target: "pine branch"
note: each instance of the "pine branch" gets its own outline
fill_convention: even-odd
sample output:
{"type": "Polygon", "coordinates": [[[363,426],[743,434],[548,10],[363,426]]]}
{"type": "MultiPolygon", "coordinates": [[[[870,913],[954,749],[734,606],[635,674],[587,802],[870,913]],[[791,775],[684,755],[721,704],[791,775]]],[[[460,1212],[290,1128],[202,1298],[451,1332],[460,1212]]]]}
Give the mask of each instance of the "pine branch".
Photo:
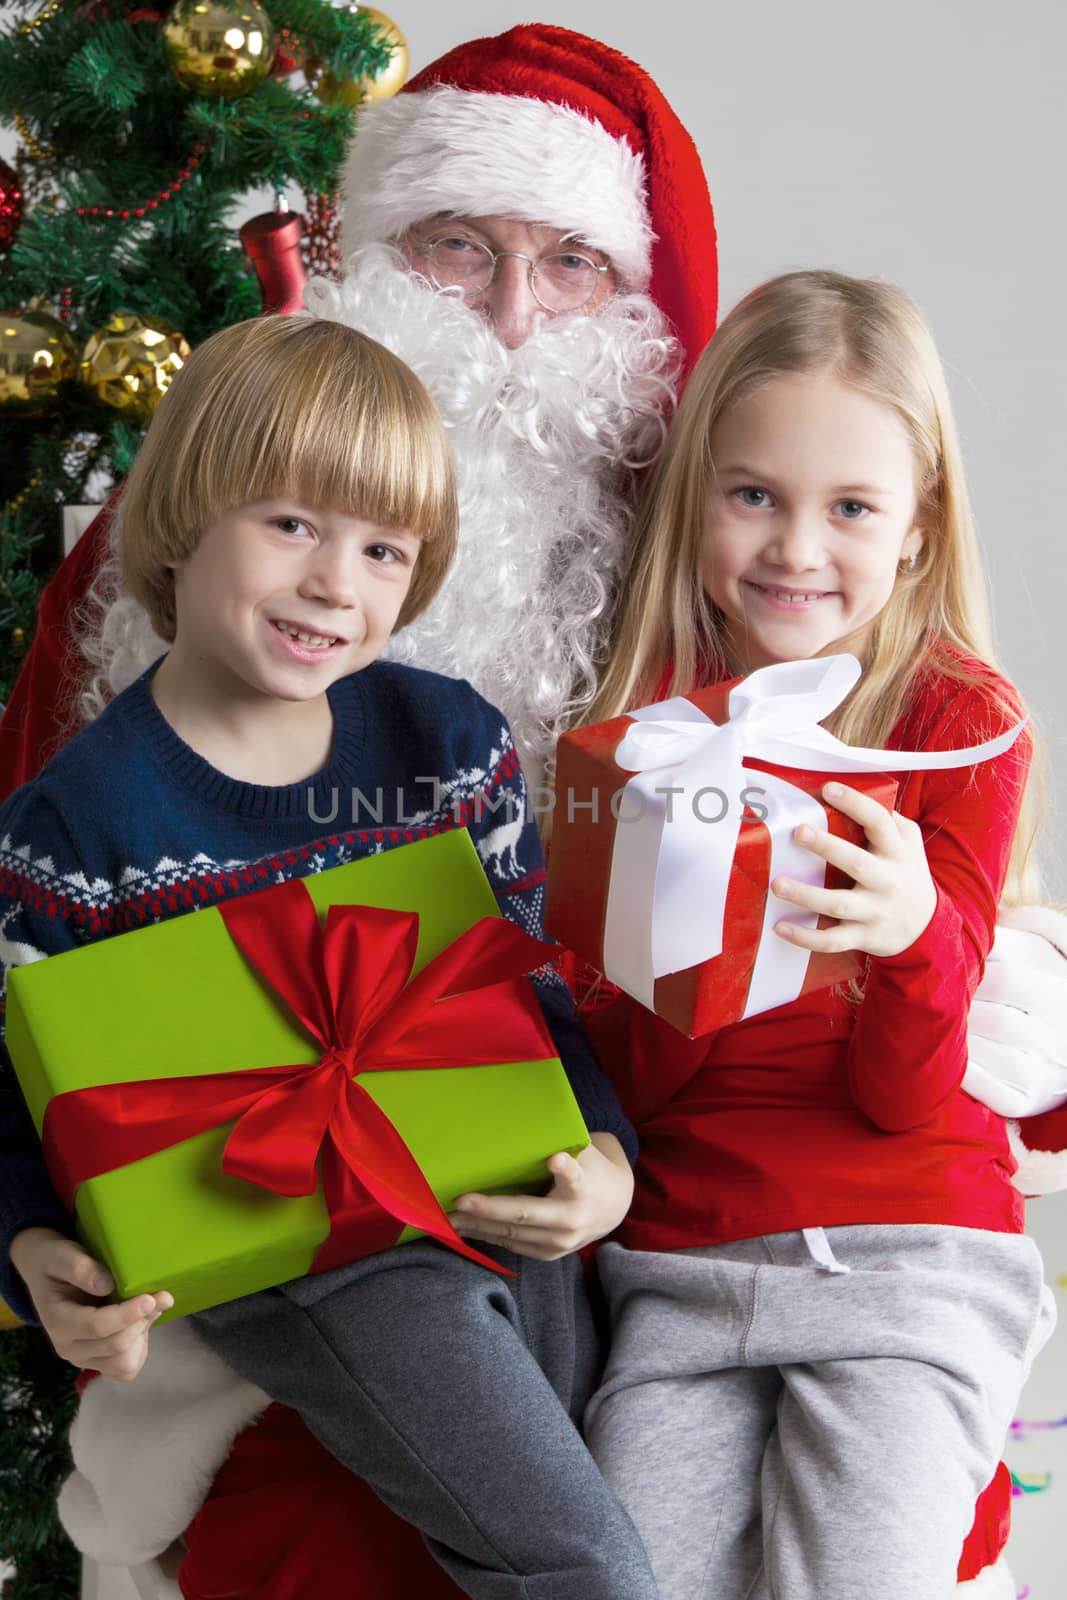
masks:
{"type": "Polygon", "coordinates": [[[3,1586],[6,1600],[77,1600],[79,1559],[53,1514],[56,1486],[71,1470],[67,1435],[75,1404],[72,1369],[55,1355],[39,1330],[22,1329],[0,1335],[0,1505],[0,1558],[14,1562],[17,1574],[3,1586]]]}
{"type": "Polygon", "coordinates": [[[260,0],[277,29],[286,28],[301,41],[308,53],[319,59],[337,76],[357,79],[365,75],[376,75],[388,66],[392,53],[381,28],[364,15],[322,4],[322,0],[260,0]]]}
{"type": "Polygon", "coordinates": [[[64,77],[73,97],[83,94],[88,105],[102,108],[109,113],[124,112],[131,109],[148,88],[154,67],[158,73],[159,43],[145,30],[131,30],[128,25],[116,22],[103,22],[69,61],[64,77]]]}

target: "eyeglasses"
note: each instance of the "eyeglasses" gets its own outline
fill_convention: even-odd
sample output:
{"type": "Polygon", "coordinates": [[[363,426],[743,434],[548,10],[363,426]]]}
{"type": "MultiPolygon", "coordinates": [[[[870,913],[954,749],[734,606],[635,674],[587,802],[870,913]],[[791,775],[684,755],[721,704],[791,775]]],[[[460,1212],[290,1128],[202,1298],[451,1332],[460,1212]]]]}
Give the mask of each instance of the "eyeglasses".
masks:
{"type": "Polygon", "coordinates": [[[416,239],[417,252],[427,258],[428,275],[437,289],[460,288],[465,299],[475,297],[488,289],[495,275],[498,261],[508,256],[527,262],[529,287],[539,305],[550,313],[577,311],[589,303],[596,293],[601,274],[611,270],[609,265],[597,263],[579,251],[559,249],[535,259],[516,251],[492,251],[488,246],[458,233],[429,240],[416,239]]]}

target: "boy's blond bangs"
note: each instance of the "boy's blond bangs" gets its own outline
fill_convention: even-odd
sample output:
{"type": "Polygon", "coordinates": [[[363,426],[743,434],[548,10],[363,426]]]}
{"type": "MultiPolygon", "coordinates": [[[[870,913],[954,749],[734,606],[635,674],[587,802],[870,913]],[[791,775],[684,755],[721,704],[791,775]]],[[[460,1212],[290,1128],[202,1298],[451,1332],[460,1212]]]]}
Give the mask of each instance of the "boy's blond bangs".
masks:
{"type": "MultiPolygon", "coordinates": [[[[897,412],[911,434],[921,488],[917,519],[926,536],[914,573],[902,574],[874,627],[860,685],[827,724],[837,736],[854,745],[884,746],[921,673],[932,665],[964,686],[984,683],[930,642],[937,639],[997,670],[986,589],[949,395],[937,349],[915,304],[895,286],[824,271],[787,273],[752,292],[724,321],[694,368],[661,457],[644,494],[609,660],[598,694],[581,719],[584,723],[606,720],[662,694],[682,694],[727,672],[721,616],[705,595],[699,579],[708,506],[714,477],[710,435],[722,414],[760,384],[791,373],[828,371],[897,412]]],[[[1035,736],[1036,782],[1029,785],[1013,849],[1005,901],[1036,898],[1039,883],[1028,854],[1033,843],[1042,754],[1035,736]]],[[[998,708],[1014,719],[1014,704],[998,708]]]]}
{"type": "Polygon", "coordinates": [[[417,534],[423,543],[397,628],[406,624],[428,605],[441,585],[456,546],[457,512],[453,472],[443,425],[427,392],[407,367],[381,345],[345,325],[304,316],[268,316],[227,328],[200,345],[159,405],[122,495],[120,536],[125,580],[163,638],[174,637],[173,567],[190,557],[205,531],[231,508],[282,495],[417,534]]]}

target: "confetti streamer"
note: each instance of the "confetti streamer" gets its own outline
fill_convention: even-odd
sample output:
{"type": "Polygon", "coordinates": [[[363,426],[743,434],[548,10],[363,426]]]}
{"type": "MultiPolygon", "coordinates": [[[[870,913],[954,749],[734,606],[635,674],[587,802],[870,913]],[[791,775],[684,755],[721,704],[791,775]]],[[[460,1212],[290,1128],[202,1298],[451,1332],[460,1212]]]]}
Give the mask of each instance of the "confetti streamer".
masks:
{"type": "Polygon", "coordinates": [[[1048,1490],[1052,1484],[1052,1473],[1032,1474],[1021,1476],[1012,1472],[1012,1496],[1018,1496],[1042,1493],[1048,1490]]]}
{"type": "Polygon", "coordinates": [[[1067,1427],[1067,1416],[1058,1419],[1029,1421],[1020,1419],[1013,1420],[1010,1426],[1010,1434],[1013,1439],[1019,1440],[1038,1432],[1049,1431],[1067,1427]]]}

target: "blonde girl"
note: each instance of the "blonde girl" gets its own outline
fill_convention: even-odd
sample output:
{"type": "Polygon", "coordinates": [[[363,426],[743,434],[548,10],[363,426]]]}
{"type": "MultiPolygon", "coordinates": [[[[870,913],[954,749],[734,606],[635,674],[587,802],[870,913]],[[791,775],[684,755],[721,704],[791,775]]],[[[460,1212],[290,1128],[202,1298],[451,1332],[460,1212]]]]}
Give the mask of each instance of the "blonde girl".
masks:
{"type": "MultiPolygon", "coordinates": [[[[865,850],[804,827],[797,840],[853,881],[839,891],[774,880],[784,910],[777,936],[812,950],[864,952],[867,970],[858,991],[824,990],[691,1043],[625,998],[602,1014],[602,1059],[623,1062],[624,1101],[642,1137],[637,1194],[618,1238],[599,1255],[614,1327],[610,1366],[585,1418],[591,1447],[644,1537],[663,1600],[941,1600],[950,1595],[977,1496],[990,1480],[1025,1372],[1053,1317],[1036,1247],[1025,1238],[1003,1119],[962,1091],[968,1006],[981,973],[1012,858],[1021,872],[1027,843],[1019,820],[1032,746],[1025,734],[1002,756],[971,769],[903,775],[894,816],[842,783],[827,786],[824,797],[865,829],[865,850]],[[808,929],[788,920],[789,905],[822,914],[824,926],[808,929]]],[[[945,379],[932,339],[913,303],[895,287],[824,272],[789,273],[757,289],[727,319],[697,366],[646,498],[613,654],[589,720],[780,661],[851,650],[865,667],[860,683],[829,725],[850,743],[916,749],[955,749],[993,737],[1018,721],[1019,697],[994,664],[980,565],[945,379]]]]}

